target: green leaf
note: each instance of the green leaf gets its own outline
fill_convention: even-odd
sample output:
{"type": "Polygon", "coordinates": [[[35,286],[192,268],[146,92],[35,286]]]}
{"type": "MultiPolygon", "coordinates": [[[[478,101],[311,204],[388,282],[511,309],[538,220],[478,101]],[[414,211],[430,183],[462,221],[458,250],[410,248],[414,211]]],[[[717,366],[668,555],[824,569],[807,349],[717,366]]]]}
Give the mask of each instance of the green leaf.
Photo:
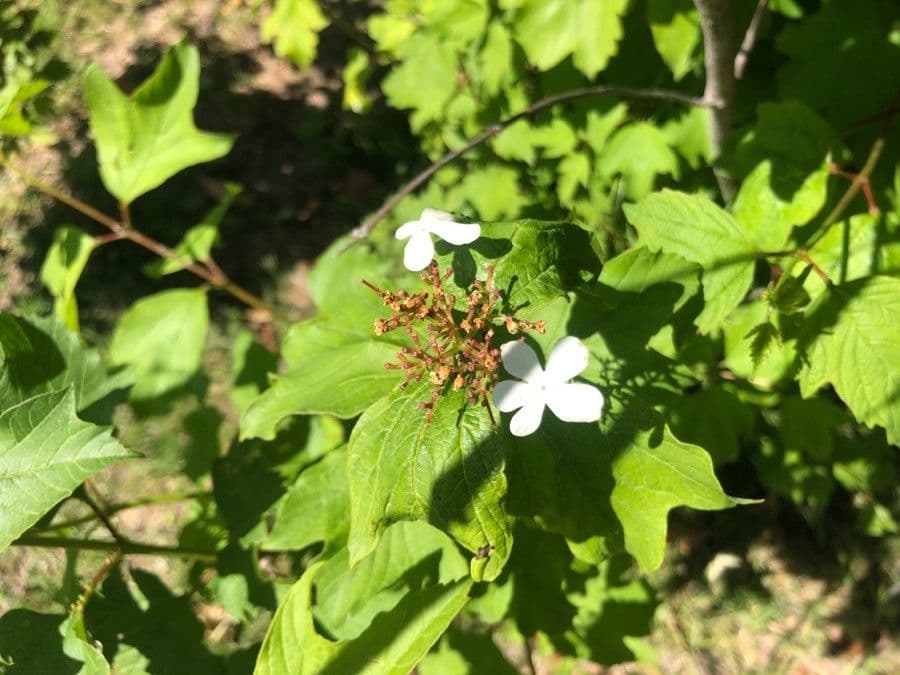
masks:
{"type": "Polygon", "coordinates": [[[523,48],[530,63],[542,70],[549,70],[571,54],[575,67],[591,79],[606,66],[609,60],[616,52],[623,33],[621,19],[627,8],[628,0],[525,0],[519,4],[519,10],[514,19],[513,33],[516,40],[523,48]]]}
{"type": "Polygon", "coordinates": [[[818,5],[820,10],[801,21],[789,23],[776,37],[776,48],[788,58],[778,73],[778,89],[782,98],[803,100],[840,129],[889,108],[894,94],[900,87],[900,69],[883,66],[896,62],[900,54],[900,44],[896,38],[896,4],[890,0],[871,0],[862,4],[851,0],[835,0],[818,5]],[[833,91],[840,91],[842,96],[832,96],[833,91]]]}
{"type": "Polygon", "coordinates": [[[693,107],[678,118],[666,122],[661,129],[668,145],[679,152],[692,169],[697,169],[713,160],[709,137],[710,112],[707,108],[693,107]]]}
{"type": "MultiPolygon", "coordinates": [[[[809,255],[834,282],[840,284],[875,274],[896,275],[900,270],[900,242],[896,236],[892,236],[890,219],[885,223],[885,216],[859,214],[834,224],[826,231],[824,235],[809,251],[809,255]]],[[[825,290],[825,283],[817,274],[811,274],[805,280],[804,287],[814,298],[825,290]]]]}
{"type": "Polygon", "coordinates": [[[696,322],[701,333],[708,333],[722,324],[728,315],[744,298],[752,284],[755,255],[754,248],[740,224],[729,214],[705,197],[667,190],[650,195],[637,204],[624,206],[626,216],[639,232],[640,242],[652,250],[660,250],[678,255],[703,267],[702,279],[705,305],[696,322]]]}
{"type": "Polygon", "coordinates": [[[442,638],[436,649],[427,654],[417,667],[417,672],[421,675],[470,675],[481,672],[490,673],[494,675],[517,675],[518,671],[503,655],[488,633],[480,634],[465,632],[451,628],[442,638]]]}
{"type": "Polygon", "coordinates": [[[536,433],[517,442],[516,452],[508,457],[509,503],[513,514],[533,518],[536,523],[575,542],[584,542],[600,536],[607,556],[623,547],[639,561],[643,571],[651,571],[661,564],[665,547],[667,515],[672,508],[685,505],[704,510],[724,509],[743,502],[725,495],[715,477],[709,455],[701,448],[678,440],[653,412],[636,401],[630,401],[628,409],[607,412],[601,426],[563,423],[548,414],[536,433]]]}
{"type": "Polygon", "coordinates": [[[141,569],[131,569],[127,586],[120,571],[115,570],[108,575],[99,590],[87,605],[85,612],[85,623],[91,634],[102,646],[104,654],[112,664],[116,673],[179,673],[189,663],[191,672],[197,675],[210,675],[222,673],[224,669],[223,657],[211,653],[204,642],[204,626],[197,617],[193,608],[191,594],[176,595],[157,577],[141,569]]]}
{"type": "Polygon", "coordinates": [[[513,63],[512,58],[513,50],[512,37],[504,24],[498,21],[490,22],[479,57],[478,77],[485,93],[489,96],[496,96],[500,91],[503,83],[511,79],[513,71],[513,63]]]}
{"type": "Polygon", "coordinates": [[[571,204],[579,186],[587,187],[591,172],[590,161],[585,153],[572,153],[560,161],[558,168],[559,179],[557,185],[557,195],[562,204],[571,204]]]}
{"type": "Polygon", "coordinates": [[[59,630],[63,637],[63,650],[65,654],[85,664],[78,675],[109,675],[111,671],[110,666],[101,652],[90,640],[84,625],[84,618],[79,614],[73,613],[61,623],[59,630]]]}
{"type": "Polygon", "coordinates": [[[647,0],[647,16],[656,49],[671,70],[677,82],[691,69],[694,52],[700,42],[701,35],[698,15],[691,0],[647,0]]]}
{"type": "Polygon", "coordinates": [[[131,372],[121,369],[112,373],[105,368],[98,353],[83,346],[77,337],[52,318],[24,318],[0,312],[0,326],[5,326],[6,330],[0,330],[0,343],[6,356],[0,375],[0,409],[6,409],[41,393],[61,391],[71,387],[75,395],[77,410],[92,422],[108,422],[112,414],[113,394],[129,387],[133,381],[131,372]]]}
{"type": "Polygon", "coordinates": [[[500,218],[511,218],[517,216],[526,203],[519,187],[517,171],[507,166],[490,165],[484,168],[468,172],[460,184],[448,194],[448,199],[463,199],[472,205],[482,220],[496,220],[500,218]]]}
{"type": "Polygon", "coordinates": [[[533,131],[531,125],[525,120],[520,120],[507,127],[493,139],[492,146],[496,154],[501,158],[522,161],[530,165],[534,163],[536,156],[533,140],[533,131]]]}
{"type": "Polygon", "coordinates": [[[44,675],[50,673],[54,675],[95,675],[98,671],[85,668],[83,663],[69,650],[63,650],[63,638],[60,633],[65,618],[61,615],[39,613],[28,609],[13,609],[3,614],[0,620],[0,667],[11,666],[7,672],[26,675],[44,675]]]}
{"type": "Polygon", "coordinates": [[[384,614],[355,640],[333,642],[321,636],[315,629],[311,607],[312,584],[321,568],[319,564],[313,564],[292,588],[276,613],[266,635],[256,664],[255,675],[291,675],[343,673],[406,675],[434,644],[466,602],[471,581],[467,580],[445,585],[436,585],[408,593],[394,609],[384,614]]]}
{"type": "Polygon", "coordinates": [[[382,89],[391,105],[397,108],[415,110],[410,121],[414,131],[420,130],[427,122],[443,119],[447,105],[457,89],[457,61],[455,51],[429,34],[416,33],[403,42],[396,50],[403,62],[391,71],[382,84],[382,89]]]}
{"type": "Polygon", "coordinates": [[[315,58],[318,44],[318,33],[329,24],[315,0],[276,0],[271,13],[263,23],[261,29],[261,37],[265,42],[274,43],[275,53],[282,57],[291,59],[297,66],[302,68],[311,64],[315,58]]]}
{"type": "Polygon", "coordinates": [[[597,159],[596,168],[600,175],[609,178],[621,175],[626,195],[638,199],[649,193],[658,175],[667,174],[679,178],[679,167],[677,157],[669,147],[663,133],[653,124],[646,122],[636,122],[620,128],[612,136],[597,159]]]}
{"type": "Polygon", "coordinates": [[[115,364],[127,364],[133,367],[136,381],[131,398],[138,400],[154,398],[186,383],[200,367],[208,323],[207,295],[203,289],[175,289],[144,297],[136,302],[121,316],[110,343],[109,356],[115,364]]]}
{"type": "Polygon", "coordinates": [[[425,520],[447,532],[464,547],[475,554],[471,561],[471,575],[477,580],[492,580],[498,576],[509,555],[512,539],[501,503],[506,491],[502,452],[486,408],[466,405],[464,391],[446,392],[435,405],[431,422],[418,404],[428,398],[431,383],[424,383],[393,393],[371,406],[358,421],[350,438],[349,463],[351,506],[351,526],[349,542],[351,564],[356,564],[372,551],[385,528],[392,523],[403,520],[425,520]]]}
{"type": "Polygon", "coordinates": [[[563,118],[555,117],[550,124],[532,128],[531,134],[531,143],[536,146],[544,148],[543,156],[553,158],[560,158],[568,156],[575,148],[577,142],[577,138],[571,124],[563,118]]]}
{"type": "Polygon", "coordinates": [[[717,465],[737,459],[740,448],[739,443],[743,438],[748,438],[753,431],[754,416],[751,408],[743,403],[734,392],[722,385],[677,398],[673,406],[667,411],[672,430],[679,438],[702,447],[711,455],[713,462],[717,465]]]}
{"type": "Polygon", "coordinates": [[[615,558],[600,564],[598,574],[584,582],[584,589],[568,595],[569,600],[577,609],[568,637],[575,645],[576,654],[597,663],[611,665],[632,661],[644,661],[651,653],[645,639],[650,634],[655,610],[658,603],[653,589],[644,578],[635,578],[629,564],[623,558],[615,558]]]}
{"type": "Polygon", "coordinates": [[[891,444],[900,445],[900,378],[896,366],[900,361],[900,341],[897,337],[897,327],[900,323],[900,278],[875,276],[832,287],[810,311],[804,329],[806,334],[797,347],[802,366],[798,375],[802,396],[807,397],[826,384],[831,384],[859,422],[867,425],[884,427],[891,444]]]}
{"type": "Polygon", "coordinates": [[[796,339],[782,339],[779,326],[772,323],[769,318],[769,310],[764,302],[757,301],[737,308],[729,317],[723,328],[724,337],[725,365],[738,377],[746,379],[759,389],[771,390],[791,375],[794,361],[796,357],[796,339]]]}
{"type": "Polygon", "coordinates": [[[267,550],[300,550],[318,542],[329,544],[343,541],[349,529],[349,492],[347,476],[347,452],[336,450],[329,453],[320,461],[302,472],[276,506],[272,529],[260,546],[267,550]]]}
{"type": "Polygon", "coordinates": [[[406,521],[396,523],[387,528],[374,551],[352,568],[349,563],[349,553],[345,547],[326,562],[316,577],[317,603],[314,612],[317,622],[336,638],[347,640],[354,639],[364,632],[380,614],[392,610],[408,592],[434,584],[447,584],[468,576],[468,564],[451,539],[427,523],[406,521]]]}
{"type": "Polygon", "coordinates": [[[376,337],[362,317],[357,318],[353,326],[324,315],[294,326],[285,340],[282,354],[290,367],[285,373],[276,377],[271,385],[246,410],[241,423],[241,438],[273,438],[280,422],[291,415],[310,414],[329,414],[344,418],[355,417],[395,387],[401,380],[398,371],[385,369],[385,363],[394,361],[401,343],[393,342],[391,336],[376,337]]]}
{"type": "Polygon", "coordinates": [[[198,131],[194,125],[192,112],[198,98],[200,65],[197,48],[179,42],[168,50],[153,75],[129,96],[125,96],[96,63],[89,67],[84,78],[84,94],[89,113],[90,125],[97,147],[101,177],[108,191],[125,204],[160,185],[173,175],[190,166],[222,157],[230,151],[234,137],[198,131]]]}
{"type": "Polygon", "coordinates": [[[73,226],[64,226],[56,230],[53,242],[42,265],[40,274],[41,280],[54,298],[54,315],[71,330],[77,332],[79,328],[78,308],[74,293],[76,285],[95,245],[94,238],[73,226]]]}
{"type": "Polygon", "coordinates": [[[112,438],[110,430],[79,420],[76,414],[74,392],[69,389],[64,391],[42,394],[6,409],[0,416],[0,493],[3,507],[0,511],[0,550],[4,549],[57,503],[69,495],[86,477],[132,454],[112,438]]]}
{"type": "Polygon", "coordinates": [[[234,183],[224,183],[225,195],[217,206],[210,210],[197,225],[189,229],[174,249],[179,257],[161,258],[150,263],[143,268],[146,273],[156,277],[167,275],[185,269],[189,264],[207,260],[213,245],[217,243],[219,238],[218,227],[233,201],[242,191],[242,187],[234,183]]]}
{"type": "Polygon", "coordinates": [[[825,121],[800,102],[766,103],[759,106],[757,124],[740,141],[735,151],[736,171],[746,176],[731,210],[759,250],[780,250],[786,243],[793,228],[809,222],[823,206],[827,195],[828,157],[833,143],[833,133],[825,121]]]}
{"type": "Polygon", "coordinates": [[[345,66],[342,72],[342,79],[344,86],[342,101],[342,107],[355,113],[360,114],[365,113],[371,105],[367,90],[367,83],[372,71],[372,65],[368,54],[363,49],[351,48],[348,53],[345,66]]]}

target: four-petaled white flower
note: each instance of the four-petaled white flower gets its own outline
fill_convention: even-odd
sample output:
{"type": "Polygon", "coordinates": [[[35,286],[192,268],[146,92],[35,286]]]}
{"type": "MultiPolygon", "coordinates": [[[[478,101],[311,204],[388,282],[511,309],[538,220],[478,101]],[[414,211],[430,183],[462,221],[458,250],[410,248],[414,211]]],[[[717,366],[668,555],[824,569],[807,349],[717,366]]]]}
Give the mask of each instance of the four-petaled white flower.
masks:
{"type": "Polygon", "coordinates": [[[547,360],[546,369],[542,369],[537,356],[532,348],[523,342],[517,341],[507,342],[501,346],[501,357],[505,370],[523,381],[505,380],[496,385],[493,395],[494,401],[501,412],[519,411],[510,420],[510,432],[516,436],[528,436],[540,427],[545,405],[561,420],[567,422],[593,422],[599,420],[604,403],[603,395],[596,387],[583,383],[569,382],[588,366],[588,350],[578,338],[567,336],[557,342],[547,360]]]}
{"type": "Polygon", "coordinates": [[[433,259],[435,251],[431,233],[454,245],[468,244],[479,238],[481,229],[479,224],[453,222],[451,214],[436,209],[426,208],[422,213],[419,220],[407,222],[396,230],[396,239],[409,239],[404,250],[404,266],[411,271],[419,271],[425,269],[433,259]]]}

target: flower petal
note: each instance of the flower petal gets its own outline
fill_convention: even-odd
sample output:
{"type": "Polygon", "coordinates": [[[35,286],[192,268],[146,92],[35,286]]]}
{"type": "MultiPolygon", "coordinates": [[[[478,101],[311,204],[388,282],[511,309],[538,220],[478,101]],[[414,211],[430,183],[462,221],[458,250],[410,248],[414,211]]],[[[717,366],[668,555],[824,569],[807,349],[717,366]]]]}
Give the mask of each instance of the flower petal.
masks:
{"type": "Polygon", "coordinates": [[[502,412],[511,412],[526,405],[531,398],[534,398],[536,393],[532,387],[526,383],[511,380],[507,380],[498,383],[495,387],[493,393],[493,400],[498,409],[502,412]]]}
{"type": "Polygon", "coordinates": [[[558,384],[548,389],[546,398],[548,407],[561,420],[567,422],[594,422],[600,419],[604,403],[604,398],[600,390],[591,385],[583,383],[570,383],[566,384],[558,384]]]}
{"type": "Polygon", "coordinates": [[[420,220],[414,220],[406,223],[400,226],[395,232],[395,239],[403,239],[408,238],[419,232],[425,232],[428,230],[420,220]]]}
{"type": "Polygon", "coordinates": [[[419,271],[425,269],[433,259],[435,251],[433,243],[430,236],[427,232],[421,231],[413,234],[409,239],[404,250],[404,265],[408,270],[415,271],[419,271]]]}
{"type": "Polygon", "coordinates": [[[516,436],[526,436],[531,434],[539,428],[542,419],[544,408],[544,403],[542,399],[532,399],[511,418],[509,429],[512,434],[516,436]]]}
{"type": "Polygon", "coordinates": [[[504,367],[509,373],[526,381],[542,374],[542,370],[537,356],[533,349],[525,343],[520,341],[511,341],[501,345],[501,356],[504,367]]]}
{"type": "Polygon", "coordinates": [[[470,243],[479,238],[481,230],[480,224],[474,223],[439,222],[429,223],[428,229],[443,240],[454,245],[461,245],[470,243]]]}
{"type": "Polygon", "coordinates": [[[557,342],[547,359],[546,372],[548,380],[559,383],[567,382],[582,372],[588,366],[589,351],[577,337],[567,336],[557,342]]]}
{"type": "Polygon", "coordinates": [[[453,221],[453,216],[449,212],[431,208],[425,208],[420,216],[420,220],[429,224],[434,221],[453,221]]]}

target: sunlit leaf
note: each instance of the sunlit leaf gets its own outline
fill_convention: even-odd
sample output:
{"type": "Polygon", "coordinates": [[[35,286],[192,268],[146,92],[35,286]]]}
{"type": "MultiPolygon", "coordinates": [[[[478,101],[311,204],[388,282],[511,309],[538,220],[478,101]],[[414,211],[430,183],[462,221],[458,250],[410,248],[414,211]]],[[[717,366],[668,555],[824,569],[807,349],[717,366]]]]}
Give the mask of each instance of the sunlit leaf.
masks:
{"type": "Polygon", "coordinates": [[[122,202],[127,203],[158,186],[183,169],[195,164],[216,159],[228,153],[233,143],[232,136],[197,131],[192,115],[198,97],[200,61],[197,49],[180,42],[169,49],[154,74],[129,96],[125,96],[97,64],[90,66],[85,75],[84,86],[92,133],[97,146],[101,176],[107,189],[122,202]]]}

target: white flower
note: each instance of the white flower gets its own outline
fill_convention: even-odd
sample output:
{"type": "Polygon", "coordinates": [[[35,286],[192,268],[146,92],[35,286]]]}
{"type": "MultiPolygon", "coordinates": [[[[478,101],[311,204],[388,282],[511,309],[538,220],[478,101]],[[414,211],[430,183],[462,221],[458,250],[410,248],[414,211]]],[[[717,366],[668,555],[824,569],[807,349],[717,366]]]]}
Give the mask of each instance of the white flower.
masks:
{"type": "Polygon", "coordinates": [[[454,245],[461,245],[473,242],[480,236],[480,225],[473,223],[458,223],[453,221],[450,213],[426,207],[422,213],[419,220],[407,222],[396,230],[396,239],[409,239],[404,250],[404,266],[411,271],[419,271],[425,269],[434,257],[435,249],[431,237],[431,233],[454,245]]]}
{"type": "Polygon", "coordinates": [[[603,395],[595,386],[582,383],[571,383],[570,380],[582,372],[588,365],[588,350],[578,338],[567,336],[558,341],[548,357],[546,369],[542,369],[537,356],[532,348],[523,342],[513,341],[505,343],[501,348],[502,360],[505,370],[524,381],[505,380],[494,388],[493,399],[499,410],[505,412],[519,411],[510,420],[510,432],[516,436],[527,436],[539,428],[546,405],[561,420],[567,422],[593,422],[599,420],[604,403],[603,395]]]}

